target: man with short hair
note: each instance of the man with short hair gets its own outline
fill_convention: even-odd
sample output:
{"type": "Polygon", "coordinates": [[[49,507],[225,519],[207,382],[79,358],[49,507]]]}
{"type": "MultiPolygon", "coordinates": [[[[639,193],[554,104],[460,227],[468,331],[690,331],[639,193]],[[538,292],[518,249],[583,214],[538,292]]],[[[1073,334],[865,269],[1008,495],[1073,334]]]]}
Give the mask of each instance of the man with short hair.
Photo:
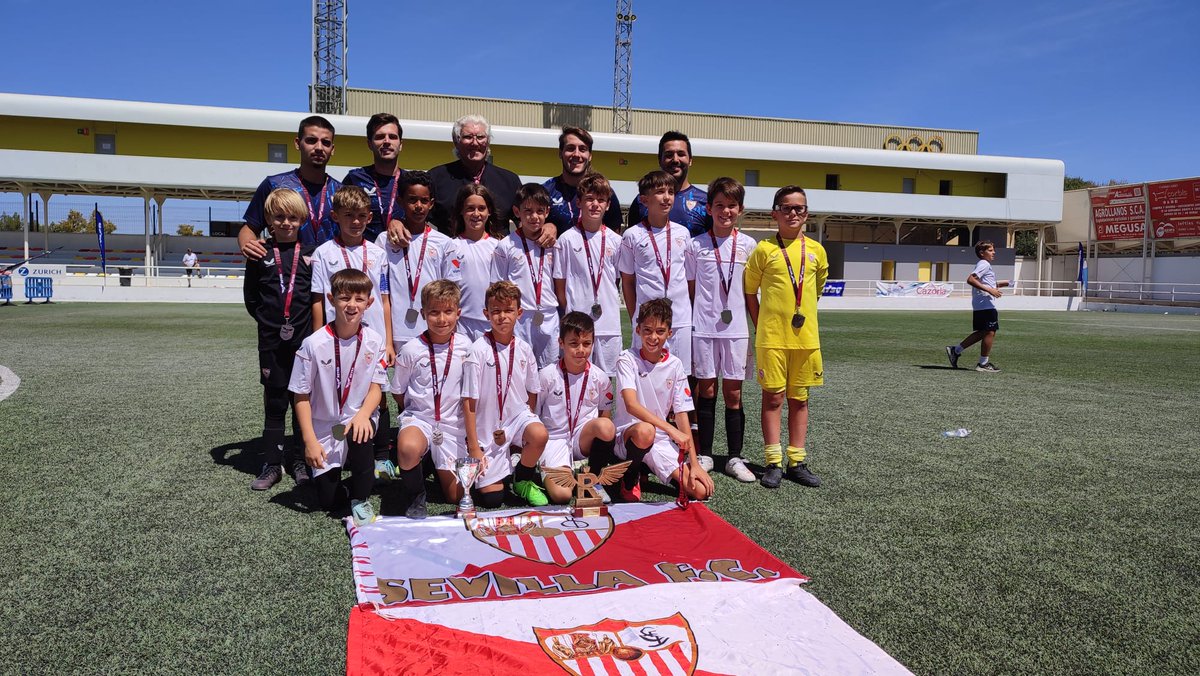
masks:
{"type": "Polygon", "coordinates": [[[404,210],[400,193],[407,172],[399,167],[398,156],[403,146],[403,130],[396,116],[386,113],[376,113],[370,117],[367,123],[366,143],[373,157],[373,164],[350,170],[343,181],[344,185],[355,185],[363,188],[371,199],[372,219],[365,232],[365,239],[374,242],[380,233],[391,229],[398,230],[397,235],[408,234],[403,225],[404,210]]]}
{"type": "MultiPolygon", "coordinates": [[[[577,192],[580,180],[591,170],[593,139],[589,132],[579,127],[568,126],[563,128],[559,138],[559,154],[563,170],[560,175],[543,183],[552,200],[548,220],[555,225],[557,237],[561,235],[577,223],[581,212],[577,192]]],[[[609,200],[609,204],[602,223],[616,232],[621,230],[622,215],[619,203],[613,194],[609,200]]]]}
{"type": "Polygon", "coordinates": [[[305,118],[301,121],[294,143],[300,154],[300,165],[297,169],[267,177],[258,187],[244,214],[245,223],[238,234],[239,250],[249,259],[261,259],[268,253],[257,237],[267,226],[263,209],[266,198],[276,188],[294,189],[305,200],[309,208],[309,217],[300,227],[297,240],[303,244],[319,245],[333,238],[339,231],[332,218],[332,197],[342,185],[326,173],[326,168],[334,153],[334,127],[326,118],[314,115],[305,118]]]}
{"type": "MultiPolygon", "coordinates": [[[[706,233],[708,225],[707,196],[705,189],[690,184],[688,175],[692,161],[692,149],[689,138],[684,134],[677,131],[668,131],[659,139],[658,156],[660,167],[677,181],[675,200],[669,216],[670,221],[684,225],[693,237],[706,233]]],[[[629,227],[635,226],[645,220],[647,211],[639,196],[631,203],[628,216],[629,227]]]]}
{"type": "Polygon", "coordinates": [[[491,125],[480,115],[467,115],[458,119],[452,126],[452,139],[457,160],[433,168],[429,172],[433,188],[434,208],[428,220],[444,234],[452,237],[450,210],[461,187],[468,184],[480,184],[487,188],[494,200],[496,220],[503,225],[506,232],[513,215],[512,208],[516,193],[522,183],[518,175],[490,162],[491,125]]]}

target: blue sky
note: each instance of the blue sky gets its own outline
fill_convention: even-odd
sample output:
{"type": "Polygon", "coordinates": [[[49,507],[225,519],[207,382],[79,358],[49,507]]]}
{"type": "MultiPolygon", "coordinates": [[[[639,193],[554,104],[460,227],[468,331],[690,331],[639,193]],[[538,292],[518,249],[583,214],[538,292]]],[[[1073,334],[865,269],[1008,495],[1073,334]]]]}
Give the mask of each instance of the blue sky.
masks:
{"type": "MultiPolygon", "coordinates": [[[[978,130],[980,153],[1063,159],[1068,173],[1096,180],[1154,180],[1200,174],[1195,147],[1200,118],[1200,1],[1180,0],[1074,3],[942,1],[908,5],[874,2],[808,3],[693,1],[681,12],[678,3],[635,1],[633,102],[637,107],[978,130]]],[[[0,91],[304,111],[311,72],[311,3],[305,0],[186,3],[2,0],[7,31],[0,45],[0,91]]],[[[355,87],[611,105],[614,15],[612,2],[459,2],[421,3],[356,0],[350,3],[349,82],[355,87]]]]}

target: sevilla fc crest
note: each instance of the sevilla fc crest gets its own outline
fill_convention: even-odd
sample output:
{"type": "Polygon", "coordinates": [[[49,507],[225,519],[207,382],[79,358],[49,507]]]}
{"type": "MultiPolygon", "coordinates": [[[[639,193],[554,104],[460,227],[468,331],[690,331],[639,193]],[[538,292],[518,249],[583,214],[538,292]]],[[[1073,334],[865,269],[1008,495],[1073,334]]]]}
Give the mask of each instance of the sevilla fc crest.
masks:
{"type": "Polygon", "coordinates": [[[545,513],[529,511],[512,516],[472,518],[468,520],[468,528],[477,539],[508,554],[532,561],[566,567],[583,558],[601,546],[612,534],[614,526],[611,515],[575,518],[569,513],[545,513]]]}
{"type": "Polygon", "coordinates": [[[694,672],[698,654],[696,641],[687,619],[680,612],[669,617],[642,621],[633,621],[606,619],[595,624],[563,629],[533,628],[538,642],[547,655],[569,673],[578,676],[586,674],[684,674],[691,676],[694,672]]]}

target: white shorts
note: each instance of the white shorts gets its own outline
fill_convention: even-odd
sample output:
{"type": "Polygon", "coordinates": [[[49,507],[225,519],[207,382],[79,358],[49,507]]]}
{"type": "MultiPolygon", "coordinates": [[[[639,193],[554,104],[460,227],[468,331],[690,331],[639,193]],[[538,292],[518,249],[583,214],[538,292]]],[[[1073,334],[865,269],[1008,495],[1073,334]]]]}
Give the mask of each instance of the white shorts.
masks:
{"type": "Polygon", "coordinates": [[[543,318],[542,325],[533,324],[534,311],[525,311],[517,322],[515,328],[515,334],[531,346],[539,369],[556,362],[559,356],[559,345],[558,341],[559,327],[559,319],[556,311],[544,311],[540,313],[543,318]]]}
{"type": "Polygon", "coordinates": [[[442,441],[439,445],[433,443],[433,432],[434,426],[429,422],[411,415],[405,414],[400,416],[397,424],[400,432],[411,427],[418,429],[425,437],[427,444],[427,450],[432,456],[436,469],[441,470],[453,471],[456,459],[468,457],[465,434],[460,428],[453,428],[443,425],[440,428],[442,432],[442,441]]]}
{"type": "Polygon", "coordinates": [[[472,343],[480,338],[485,332],[490,330],[491,326],[489,321],[464,317],[460,317],[458,324],[458,332],[467,336],[472,343]]]}
{"type": "Polygon", "coordinates": [[[569,438],[555,439],[549,439],[538,464],[542,467],[570,467],[574,462],[584,458],[580,449],[580,442],[582,426],[569,438]]]}
{"type": "MultiPolygon", "coordinates": [[[[654,442],[644,458],[644,462],[663,485],[669,485],[671,480],[670,475],[679,468],[678,449],[662,431],[656,429],[654,442]]],[[[638,423],[634,422],[617,429],[615,453],[621,460],[625,460],[627,455],[623,436],[626,429],[638,423]]]]}
{"type": "Polygon", "coordinates": [[[616,362],[622,349],[622,336],[596,336],[594,339],[593,350],[590,361],[612,377],[616,375],[616,362]]]}
{"type": "Polygon", "coordinates": [[[718,377],[728,380],[747,380],[749,338],[723,338],[693,337],[693,362],[692,374],[699,379],[713,379],[718,377]]]}
{"type": "Polygon", "coordinates": [[[525,429],[532,423],[541,423],[540,419],[530,410],[523,408],[520,412],[502,425],[505,436],[505,443],[501,445],[495,444],[491,431],[486,433],[486,437],[479,440],[484,454],[488,461],[488,468],[476,479],[475,486],[481,488],[495,483],[502,480],[511,474],[512,470],[509,457],[510,446],[522,447],[525,429]]]}
{"type": "MultiPolygon", "coordinates": [[[[692,326],[672,328],[672,335],[667,341],[665,346],[668,352],[678,357],[681,361],[688,376],[692,376],[692,326]]],[[[640,349],[641,345],[640,337],[634,331],[632,345],[632,349],[640,349]]]]}

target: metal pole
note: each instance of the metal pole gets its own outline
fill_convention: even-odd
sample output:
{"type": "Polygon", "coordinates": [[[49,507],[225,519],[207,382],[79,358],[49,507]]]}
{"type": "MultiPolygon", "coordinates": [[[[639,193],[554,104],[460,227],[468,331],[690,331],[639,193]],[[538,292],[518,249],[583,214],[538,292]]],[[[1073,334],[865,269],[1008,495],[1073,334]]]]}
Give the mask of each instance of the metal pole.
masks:
{"type": "MultiPolygon", "coordinates": [[[[1094,229],[1094,208],[1091,202],[1091,191],[1089,188],[1088,193],[1088,227],[1086,235],[1087,239],[1085,247],[1084,257],[1086,263],[1091,256],[1092,242],[1092,236],[1094,229]]],[[[1087,287],[1081,283],[1081,298],[1086,301],[1087,293],[1087,287]]],[[[1098,271],[1092,263],[1088,263],[1089,271],[1089,277],[1094,270],[1098,275],[1098,271]]]]}
{"type": "Polygon", "coordinates": [[[1037,256],[1038,267],[1037,288],[1037,296],[1042,296],[1043,271],[1044,263],[1045,237],[1045,232],[1046,226],[1040,226],[1038,232],[1038,236],[1037,245],[1038,249],[1037,256]]]}
{"type": "Polygon", "coordinates": [[[1138,293],[1139,300],[1143,300],[1143,291],[1148,282],[1147,253],[1150,236],[1151,225],[1150,218],[1149,191],[1147,185],[1143,184],[1144,219],[1143,228],[1142,257],[1142,278],[1138,293]]]}
{"type": "Polygon", "coordinates": [[[151,264],[152,266],[150,233],[151,221],[150,206],[151,198],[150,194],[144,192],[144,245],[145,255],[144,262],[144,275],[147,279],[147,285],[149,285],[148,279],[151,275],[151,264]]]}

